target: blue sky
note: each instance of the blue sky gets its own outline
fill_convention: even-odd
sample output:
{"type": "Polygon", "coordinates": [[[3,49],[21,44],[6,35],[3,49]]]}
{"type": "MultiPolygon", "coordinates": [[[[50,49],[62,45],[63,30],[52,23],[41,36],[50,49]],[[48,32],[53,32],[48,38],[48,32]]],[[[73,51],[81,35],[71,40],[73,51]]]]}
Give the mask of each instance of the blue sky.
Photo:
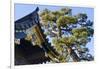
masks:
{"type": "MultiPolygon", "coordinates": [[[[65,6],[56,6],[44,5],[30,4],[15,4],[15,20],[16,20],[26,15],[27,14],[28,14],[36,9],[37,5],[38,6],[40,10],[39,9],[40,12],[46,8],[48,8],[48,9],[53,11],[58,10],[59,10],[64,7],[67,7],[65,6]]],[[[94,19],[93,16],[94,18],[93,14],[94,16],[94,12],[93,8],[77,7],[70,7],[72,10],[72,14],[74,15],[78,13],[86,13],[91,21],[92,20],[94,19]]]]}
{"type": "MultiPolygon", "coordinates": [[[[31,4],[15,4],[15,10],[14,8],[15,12],[14,14],[15,16],[14,20],[20,19],[22,17],[30,13],[31,12],[33,12],[36,8],[38,6],[40,10],[38,11],[40,12],[46,8],[47,8],[52,11],[59,10],[64,7],[67,7],[65,6],[55,6],[45,5],[31,4]]],[[[94,9],[93,8],[79,7],[71,7],[70,5],[70,7],[72,10],[72,15],[75,15],[79,13],[86,13],[88,15],[88,19],[92,20],[93,22],[94,18],[94,9]]],[[[90,52],[93,56],[94,54],[94,39],[92,38],[91,42],[88,43],[87,46],[90,50],[90,52]]]]}

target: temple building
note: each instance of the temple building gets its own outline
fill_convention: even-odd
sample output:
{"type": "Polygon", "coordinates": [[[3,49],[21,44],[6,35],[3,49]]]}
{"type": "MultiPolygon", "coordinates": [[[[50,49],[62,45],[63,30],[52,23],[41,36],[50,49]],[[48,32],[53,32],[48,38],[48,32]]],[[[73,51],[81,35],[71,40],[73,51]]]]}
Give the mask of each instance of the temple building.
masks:
{"type": "Polygon", "coordinates": [[[60,62],[56,59],[58,59],[58,55],[60,55],[55,51],[56,50],[52,48],[51,43],[48,43],[48,39],[46,39],[46,37],[43,32],[43,29],[41,27],[38,13],[39,9],[37,6],[36,10],[20,19],[16,21],[15,22],[15,65],[19,65],[32,64],[36,64],[43,63],[47,62],[51,60],[58,62],[60,62]]]}

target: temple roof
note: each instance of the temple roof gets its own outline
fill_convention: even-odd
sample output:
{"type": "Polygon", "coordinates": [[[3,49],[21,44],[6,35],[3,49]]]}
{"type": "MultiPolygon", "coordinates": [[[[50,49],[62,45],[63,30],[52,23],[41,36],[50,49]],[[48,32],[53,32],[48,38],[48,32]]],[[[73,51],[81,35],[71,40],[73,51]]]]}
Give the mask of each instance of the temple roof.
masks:
{"type": "MultiPolygon", "coordinates": [[[[38,15],[39,8],[37,7],[35,10],[36,10],[28,14],[29,14],[15,21],[14,23],[15,23],[15,38],[16,38],[21,35],[21,31],[26,31],[27,29],[31,28],[32,26],[39,22],[39,16],[38,15]],[[17,31],[17,34],[16,34],[16,31],[17,31]],[[20,35],[19,34],[20,33],[20,35]],[[18,35],[17,35],[18,34],[18,35]]],[[[23,32],[24,33],[24,35],[22,36],[22,38],[25,38],[23,36],[25,36],[25,33],[23,32]]],[[[21,37],[19,39],[21,38],[21,37]]]]}
{"type": "Polygon", "coordinates": [[[36,10],[23,17],[15,21],[15,23],[23,22],[23,21],[28,19],[34,15],[39,11],[39,8],[38,7],[35,9],[36,10]]]}

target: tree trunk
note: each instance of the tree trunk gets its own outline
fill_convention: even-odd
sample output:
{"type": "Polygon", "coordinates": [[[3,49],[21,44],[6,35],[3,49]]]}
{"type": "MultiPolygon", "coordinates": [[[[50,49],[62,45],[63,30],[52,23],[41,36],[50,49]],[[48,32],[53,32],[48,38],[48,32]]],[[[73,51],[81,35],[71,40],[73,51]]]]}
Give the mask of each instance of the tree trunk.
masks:
{"type": "Polygon", "coordinates": [[[72,58],[74,62],[76,62],[80,61],[79,57],[77,55],[71,47],[67,47],[69,48],[67,49],[69,54],[72,58]]]}

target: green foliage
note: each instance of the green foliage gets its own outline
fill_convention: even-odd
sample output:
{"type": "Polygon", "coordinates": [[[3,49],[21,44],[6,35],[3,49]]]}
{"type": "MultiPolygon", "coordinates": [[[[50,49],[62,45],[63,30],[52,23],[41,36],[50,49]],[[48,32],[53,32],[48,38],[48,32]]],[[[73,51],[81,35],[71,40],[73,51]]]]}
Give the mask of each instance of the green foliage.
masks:
{"type": "Polygon", "coordinates": [[[65,16],[60,16],[57,20],[57,26],[64,27],[65,27],[69,24],[73,24],[77,23],[77,19],[75,17],[65,16]]]}
{"type": "Polygon", "coordinates": [[[58,32],[59,30],[58,36],[61,37],[62,37],[61,34],[62,36],[61,32],[61,28],[62,27],[58,26],[58,32]]]}
{"type": "MultiPolygon", "coordinates": [[[[63,43],[60,42],[62,41],[57,38],[54,38],[52,41],[52,42],[54,46],[54,47],[59,54],[61,55],[63,54],[61,54],[64,49],[62,46],[63,46],[63,43]]],[[[60,58],[61,58],[61,56],[57,56],[60,58]]],[[[67,55],[67,52],[66,53],[67,55]]]]}
{"type": "Polygon", "coordinates": [[[86,38],[92,36],[93,36],[94,31],[93,28],[81,27],[79,28],[73,29],[72,31],[73,35],[77,37],[78,38],[82,38],[82,37],[86,38]]]}
{"type": "Polygon", "coordinates": [[[50,13],[52,13],[52,15],[54,15],[56,19],[59,18],[59,17],[65,15],[59,11],[54,11],[50,13]]]}
{"type": "Polygon", "coordinates": [[[64,46],[62,45],[71,46],[77,39],[73,36],[69,37],[64,37],[57,39],[59,38],[54,38],[53,41],[52,41],[55,46],[64,46]]]}
{"type": "MultiPolygon", "coordinates": [[[[72,9],[68,8],[62,8],[61,10],[55,11],[51,11],[47,9],[46,9],[41,13],[40,14],[42,21],[47,25],[49,24],[47,23],[52,23],[50,24],[52,28],[54,27],[52,27],[55,22],[57,29],[58,27],[58,36],[56,36],[53,40],[52,38],[52,43],[58,52],[61,51],[59,52],[63,52],[64,50],[63,46],[64,47],[66,47],[66,51],[68,47],[70,48],[71,46],[76,45],[78,49],[82,50],[81,45],[83,46],[87,46],[86,45],[88,42],[88,37],[93,36],[94,31],[92,27],[89,27],[85,26],[87,27],[80,26],[82,25],[78,23],[78,20],[80,20],[80,22],[84,22],[86,21],[88,17],[87,14],[83,13],[79,13],[78,15],[74,16],[67,15],[71,13],[72,9]],[[68,35],[69,36],[62,37],[62,29],[70,34],[70,36],[68,35]],[[68,31],[70,25],[71,26],[73,25],[78,25],[75,27],[71,27],[71,30],[73,31],[68,31]],[[79,24],[79,28],[78,26],[79,24]]],[[[66,57],[65,59],[65,57],[60,57],[63,55],[60,55],[59,58],[60,61],[65,62],[66,57]]],[[[46,33],[47,35],[50,33],[46,33]]],[[[65,53],[68,54],[68,52],[65,53]]]]}
{"type": "Polygon", "coordinates": [[[41,17],[46,14],[49,14],[51,11],[46,8],[47,9],[42,10],[44,11],[40,13],[40,15],[41,17]]]}
{"type": "Polygon", "coordinates": [[[63,8],[62,7],[61,12],[66,15],[67,14],[71,13],[71,9],[69,8],[63,8]]]}
{"type": "Polygon", "coordinates": [[[46,14],[41,17],[41,18],[44,24],[44,25],[48,25],[48,23],[53,23],[54,19],[54,16],[50,14],[46,14]]]}
{"type": "Polygon", "coordinates": [[[83,27],[79,28],[77,28],[72,30],[72,33],[75,37],[80,38],[84,37],[84,38],[88,37],[88,32],[87,28],[83,27]]]}
{"type": "Polygon", "coordinates": [[[73,36],[75,36],[77,39],[77,43],[78,41],[79,45],[81,45],[85,46],[88,42],[88,40],[87,40],[90,35],[89,36],[90,32],[88,31],[89,29],[85,27],[79,27],[81,28],[77,28],[72,30],[73,36]]]}
{"type": "Polygon", "coordinates": [[[88,30],[88,36],[93,36],[94,32],[94,29],[90,27],[91,28],[87,28],[88,30]]]}
{"type": "Polygon", "coordinates": [[[67,25],[73,24],[77,23],[77,18],[69,16],[60,16],[57,20],[56,24],[57,22],[57,26],[59,30],[59,37],[61,37],[61,27],[67,27],[67,25]]]}
{"type": "Polygon", "coordinates": [[[87,42],[88,42],[86,38],[80,38],[78,42],[79,42],[79,45],[86,46],[87,42]]]}
{"type": "Polygon", "coordinates": [[[83,13],[79,13],[79,14],[75,16],[78,18],[82,18],[87,19],[87,17],[88,19],[87,14],[83,13]]]}
{"type": "Polygon", "coordinates": [[[66,46],[71,46],[73,43],[74,45],[74,43],[76,40],[77,39],[73,36],[69,37],[65,37],[61,38],[62,43],[66,44],[66,46]]]}
{"type": "Polygon", "coordinates": [[[46,22],[49,22],[47,21],[51,20],[51,18],[49,14],[46,14],[42,16],[42,20],[46,22]]]}
{"type": "Polygon", "coordinates": [[[53,38],[52,41],[52,43],[56,46],[61,46],[62,45],[61,40],[57,38],[53,38]]]}
{"type": "Polygon", "coordinates": [[[64,27],[68,24],[73,24],[77,23],[77,18],[69,16],[60,16],[57,20],[57,26],[61,26],[64,27]]]}

